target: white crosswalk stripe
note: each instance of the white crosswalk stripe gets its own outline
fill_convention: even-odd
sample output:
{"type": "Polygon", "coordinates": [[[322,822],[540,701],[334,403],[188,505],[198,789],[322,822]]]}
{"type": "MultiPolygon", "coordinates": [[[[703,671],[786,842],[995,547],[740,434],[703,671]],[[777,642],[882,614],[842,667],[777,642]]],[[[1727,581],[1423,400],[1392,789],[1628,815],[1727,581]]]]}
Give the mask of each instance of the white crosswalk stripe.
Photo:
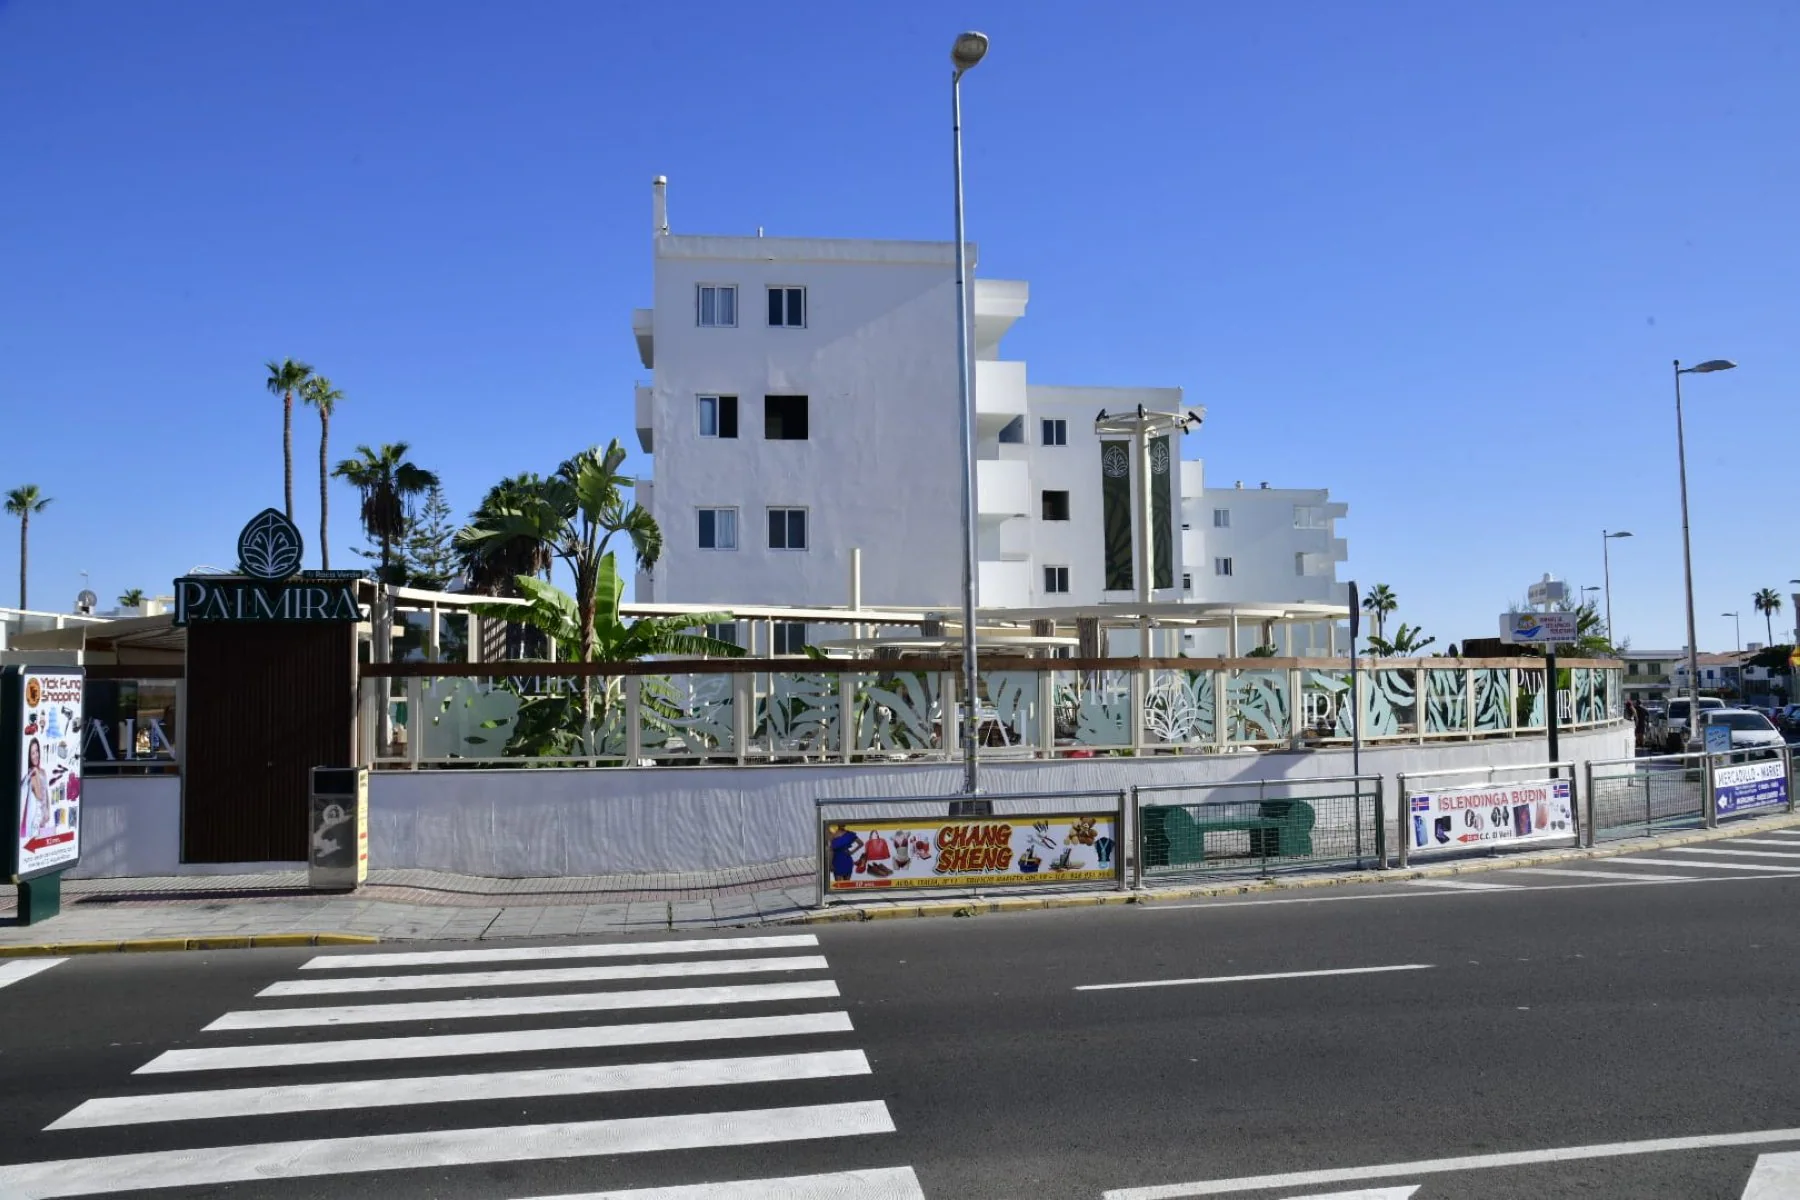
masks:
{"type": "MultiPolygon", "coordinates": [[[[558,1195],[567,1200],[925,1200],[917,1175],[905,1165],[868,1166],[872,1136],[896,1131],[885,1101],[854,1097],[874,1072],[866,1053],[841,1041],[856,1030],[842,1009],[726,1015],[704,1009],[775,1004],[812,1007],[840,999],[831,979],[713,984],[706,977],[829,969],[824,956],[786,953],[819,946],[812,934],[462,950],[320,955],[300,965],[301,976],[263,988],[259,1000],[363,992],[357,1004],[298,1007],[267,1003],[226,1012],[201,1031],[257,1039],[163,1050],[134,1071],[175,1086],[92,1096],[55,1119],[43,1132],[71,1153],[0,1165],[0,1197],[29,1200],[417,1170],[482,1172],[471,1184],[480,1190],[492,1164],[593,1159],[592,1180],[606,1182],[610,1156],[849,1139],[862,1165],[818,1175],[772,1172],[779,1150],[754,1151],[755,1169],[731,1172],[727,1155],[659,1159],[655,1173],[680,1182],[558,1195]],[[315,1029],[450,1021],[447,1031],[306,1040],[315,1029]],[[80,1157],[80,1140],[108,1129],[136,1129],[129,1153],[80,1157]],[[558,987],[681,978],[681,987],[562,991],[558,987]],[[424,989],[495,990],[506,994],[419,1000],[390,995],[424,989]],[[652,1115],[621,1117],[619,1103],[646,1091],[660,1094],[652,1115]],[[358,1133],[357,1115],[378,1110],[386,1133],[358,1133]],[[694,1162],[729,1178],[680,1180],[694,1162]],[[615,963],[547,968],[536,963],[614,958],[615,963]],[[515,1027],[457,1029],[463,1022],[520,1022],[515,1027]],[[277,1140],[300,1118],[309,1136],[277,1140]],[[458,1060],[447,1072],[429,1072],[436,1059],[458,1060]],[[532,1108],[481,1104],[533,1100],[532,1108]],[[510,1065],[504,1055],[544,1055],[510,1065]],[[714,1054],[693,1053],[702,1042],[719,1048],[714,1054]],[[750,1053],[759,1038],[774,1052],[750,1053]],[[357,968],[385,974],[342,975],[357,968]]],[[[368,1189],[367,1179],[324,1186],[331,1194],[368,1189]]],[[[622,1110],[643,1112],[647,1099],[622,1110]]]]}
{"type": "Polygon", "coordinates": [[[16,959],[0,962],[0,989],[47,970],[67,960],[63,958],[42,958],[16,959]]]}
{"type": "MultiPolygon", "coordinates": [[[[1800,871],[1800,866],[1792,866],[1775,863],[1752,864],[1694,859],[1635,858],[1628,861],[1635,863],[1654,866],[1698,869],[1746,871],[1772,875],[1792,874],[1800,871]]],[[[1669,853],[1673,848],[1660,852],[1669,853]]]]}
{"type": "Polygon", "coordinates": [[[1690,847],[1671,847],[1667,852],[1687,854],[1786,859],[1800,859],[1800,851],[1771,851],[1732,849],[1720,847],[1708,847],[1692,846],[1690,847]]]}
{"type": "Polygon", "coordinates": [[[1664,874],[1653,874],[1620,870],[1560,868],[1522,868],[1513,868],[1508,874],[1517,874],[1607,879],[1622,882],[1672,882],[1690,877],[1664,874]]]}
{"type": "Polygon", "coordinates": [[[1427,878],[1406,881],[1413,886],[1459,890],[1478,891],[1513,890],[1522,885],[1427,878]]]}

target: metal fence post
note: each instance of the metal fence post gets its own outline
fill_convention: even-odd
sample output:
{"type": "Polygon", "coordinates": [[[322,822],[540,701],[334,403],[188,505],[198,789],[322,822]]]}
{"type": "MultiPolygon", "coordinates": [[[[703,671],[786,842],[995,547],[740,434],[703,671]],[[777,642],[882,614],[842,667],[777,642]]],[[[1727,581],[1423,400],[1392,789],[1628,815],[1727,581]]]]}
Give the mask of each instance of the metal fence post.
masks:
{"type": "Polygon", "coordinates": [[[825,818],[823,805],[815,800],[815,823],[817,835],[818,879],[819,906],[823,907],[828,903],[829,889],[829,823],[825,818]]]}
{"type": "Polygon", "coordinates": [[[1784,746],[1781,751],[1784,762],[1788,797],[1787,810],[1790,814],[1796,811],[1796,801],[1794,783],[1793,757],[1791,749],[1784,746]]]}
{"type": "Polygon", "coordinates": [[[1355,853],[1359,868],[1362,864],[1363,856],[1363,841],[1361,823],[1362,801],[1362,790],[1363,780],[1360,777],[1353,779],[1353,822],[1355,834],[1355,853]]]}
{"type": "Polygon", "coordinates": [[[1705,828],[1718,828],[1718,823],[1714,777],[1715,763],[1712,755],[1706,753],[1702,760],[1702,802],[1703,824],[1705,828]]]}
{"type": "Polygon", "coordinates": [[[419,770],[423,748],[423,736],[427,723],[424,718],[423,709],[424,679],[417,676],[407,678],[405,690],[407,709],[406,720],[403,726],[407,736],[408,770],[415,771],[419,770]]]}
{"type": "Polygon", "coordinates": [[[1410,839],[1408,835],[1407,824],[1409,799],[1405,773],[1398,773],[1397,778],[1397,802],[1396,807],[1398,842],[1398,868],[1405,869],[1408,865],[1410,839]]]}
{"type": "Polygon", "coordinates": [[[1578,840],[1578,845],[1593,848],[1595,841],[1594,772],[1593,762],[1590,758],[1585,765],[1585,777],[1586,787],[1584,792],[1585,812],[1581,827],[1581,836],[1578,840]]]}
{"type": "Polygon", "coordinates": [[[1571,790],[1571,815],[1576,824],[1575,834],[1577,848],[1587,844],[1585,840],[1588,834],[1589,824],[1581,808],[1585,797],[1580,784],[1580,773],[1571,760],[1568,772],[1571,790]]]}
{"type": "Polygon", "coordinates": [[[1129,891],[1130,885],[1127,873],[1126,853],[1131,843],[1129,832],[1132,822],[1128,807],[1134,809],[1136,801],[1136,788],[1121,789],[1118,794],[1118,808],[1119,818],[1115,840],[1117,891],[1129,891]]]}
{"type": "Polygon", "coordinates": [[[1133,811],[1130,845],[1133,865],[1133,887],[1140,889],[1144,886],[1145,868],[1143,838],[1143,822],[1141,818],[1141,796],[1138,787],[1134,785],[1131,790],[1133,811]]]}
{"type": "MultiPolygon", "coordinates": [[[[634,767],[639,766],[643,757],[643,737],[641,701],[641,675],[625,676],[624,687],[626,711],[625,716],[627,765],[634,767]]],[[[594,747],[591,741],[587,748],[590,752],[590,765],[595,765],[592,753],[594,747]]],[[[590,731],[584,728],[584,740],[590,737],[590,731]]]]}
{"type": "Polygon", "coordinates": [[[1385,777],[1378,775],[1374,777],[1375,849],[1379,869],[1384,870],[1388,868],[1385,832],[1385,777]]]}

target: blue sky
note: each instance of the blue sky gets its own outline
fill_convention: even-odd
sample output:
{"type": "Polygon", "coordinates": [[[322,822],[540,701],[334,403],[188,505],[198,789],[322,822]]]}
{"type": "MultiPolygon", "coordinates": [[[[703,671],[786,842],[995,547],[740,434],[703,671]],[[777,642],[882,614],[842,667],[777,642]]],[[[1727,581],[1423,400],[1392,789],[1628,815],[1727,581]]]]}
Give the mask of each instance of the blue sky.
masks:
{"type": "MultiPolygon", "coordinates": [[[[1006,343],[1042,383],[1179,385],[1211,414],[1188,448],[1216,482],[1328,487],[1351,507],[1349,576],[1394,587],[1403,617],[1448,641],[1493,634],[1496,615],[1543,572],[1597,585],[1602,527],[1632,529],[1612,563],[1616,624],[1641,649],[1683,641],[1670,360],[1732,357],[1739,371],[1688,380],[1689,455],[1701,645],[1728,649],[1733,608],[1760,641],[1750,593],[1800,576],[1792,529],[1800,267],[1795,115],[1800,109],[1800,8],[1788,3],[1342,4],[815,3],[642,5],[567,3],[0,0],[0,487],[37,481],[56,501],[33,525],[32,607],[66,607],[87,571],[104,599],[231,556],[237,528],[280,494],[279,405],[263,391],[264,359],[293,354],[326,371],[350,397],[333,424],[333,459],[357,443],[408,440],[463,512],[494,479],[633,431],[631,310],[649,297],[649,179],[667,173],[676,230],[943,239],[948,232],[947,45],[960,27],[984,28],[994,49],[965,85],[970,236],[981,244],[983,274],[1030,279],[1033,306],[1006,343]]],[[[316,525],[316,421],[296,419],[297,516],[310,537],[316,525]]],[[[352,493],[334,493],[334,560],[358,542],[352,493]]],[[[0,564],[17,552],[9,521],[0,564]]]]}

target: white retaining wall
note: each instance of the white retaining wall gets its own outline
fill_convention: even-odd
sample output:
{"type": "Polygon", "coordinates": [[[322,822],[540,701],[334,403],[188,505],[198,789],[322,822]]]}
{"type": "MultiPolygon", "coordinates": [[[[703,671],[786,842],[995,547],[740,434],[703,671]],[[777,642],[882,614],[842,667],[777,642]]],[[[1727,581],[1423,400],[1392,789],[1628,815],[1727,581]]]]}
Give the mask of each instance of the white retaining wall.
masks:
{"type": "MultiPolygon", "coordinates": [[[[461,770],[375,773],[371,780],[370,867],[421,868],[506,878],[710,871],[815,854],[814,800],[829,797],[949,795],[961,787],[961,763],[886,765],[461,770]]],[[[180,862],[180,780],[170,775],[84,779],[82,861],[70,877],[219,875],[294,868],[295,864],[184,864],[180,862]]],[[[1102,790],[1166,783],[1198,784],[1350,774],[1349,750],[1309,752],[994,762],[983,765],[983,790],[991,793],[1102,790]]],[[[1543,762],[1546,753],[1542,738],[1366,748],[1361,758],[1364,773],[1384,775],[1392,797],[1395,773],[1543,762]]],[[[1563,734],[1560,747],[1566,761],[1627,758],[1632,752],[1630,728],[1622,724],[1605,730],[1563,734]]]]}
{"type": "MultiPolygon", "coordinates": [[[[512,877],[709,871],[816,854],[815,799],[837,797],[949,795],[961,788],[961,764],[895,764],[890,765],[420,771],[375,774],[371,781],[370,866],[438,869],[483,876],[512,877]]],[[[1117,789],[1140,785],[1349,775],[1350,751],[999,762],[983,765],[984,793],[1117,789]]],[[[1392,797],[1395,773],[1543,762],[1547,753],[1542,738],[1365,748],[1362,771],[1385,776],[1392,797]]],[[[1632,755],[1632,732],[1622,724],[1611,729],[1563,734],[1560,745],[1564,760],[1613,759],[1632,755]]]]}

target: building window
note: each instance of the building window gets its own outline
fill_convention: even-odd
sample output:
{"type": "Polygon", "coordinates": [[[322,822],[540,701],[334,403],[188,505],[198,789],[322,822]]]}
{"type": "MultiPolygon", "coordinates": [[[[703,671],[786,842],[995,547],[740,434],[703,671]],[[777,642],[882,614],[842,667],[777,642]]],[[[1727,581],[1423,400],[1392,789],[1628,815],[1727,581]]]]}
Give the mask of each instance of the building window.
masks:
{"type": "Polygon", "coordinates": [[[736,301],[738,292],[735,286],[697,284],[696,302],[697,314],[697,325],[704,327],[735,327],[737,323],[736,301]]]}
{"type": "Polygon", "coordinates": [[[1638,662],[1632,662],[1628,664],[1628,675],[1635,676],[1640,674],[1638,662]]]}
{"type": "Polygon", "coordinates": [[[773,626],[774,642],[772,650],[775,655],[799,655],[804,653],[807,642],[807,625],[801,622],[774,622],[773,626]]]}
{"type": "Polygon", "coordinates": [[[804,550],[808,548],[807,510],[803,508],[769,508],[768,516],[769,547],[773,549],[794,550],[804,550]]]}
{"type": "Polygon", "coordinates": [[[735,646],[738,645],[738,629],[735,621],[726,623],[710,624],[704,626],[705,635],[714,640],[735,646]]]}
{"type": "Polygon", "coordinates": [[[1065,446],[1067,442],[1067,421],[1063,419],[1042,419],[1041,424],[1042,444],[1046,446],[1065,446]]]}
{"type": "Polygon", "coordinates": [[[1184,591],[1192,591],[1193,585],[1192,574],[1188,572],[1183,572],[1181,586],[1184,591]]]}
{"type": "Polygon", "coordinates": [[[1215,574],[1219,576],[1228,577],[1233,575],[1233,559],[1229,557],[1214,557],[1215,574]]]}
{"type": "Polygon", "coordinates": [[[736,396],[720,396],[704,395],[697,398],[697,415],[699,432],[702,437],[735,439],[738,435],[738,402],[736,396]]]}
{"type": "Polygon", "coordinates": [[[772,327],[805,328],[805,289],[801,287],[772,287],[767,288],[768,314],[768,324],[772,327]]]}
{"type": "Polygon", "coordinates": [[[808,440],[808,400],[806,396],[782,395],[765,396],[765,440],[808,440]]]}
{"type": "Polygon", "coordinates": [[[1230,528],[1230,510],[1226,508],[1214,508],[1213,513],[1213,528],[1230,528]]]}
{"type": "Polygon", "coordinates": [[[1308,573],[1307,564],[1307,555],[1303,552],[1296,552],[1294,559],[1296,577],[1297,576],[1305,577],[1308,573]]]}
{"type": "Polygon", "coordinates": [[[733,508],[699,508],[698,513],[698,545],[701,550],[737,550],[737,510],[733,508]]]}
{"type": "Polygon", "coordinates": [[[1069,566],[1044,566],[1044,589],[1046,593],[1069,593],[1069,566]]]}
{"type": "Polygon", "coordinates": [[[1328,528],[1329,524],[1323,507],[1315,505],[1294,505],[1294,528],[1311,530],[1328,528]]]}
{"type": "Polygon", "coordinates": [[[1070,521],[1070,493],[1066,490],[1046,490],[1042,492],[1041,505],[1042,519],[1046,521],[1070,521]]]}
{"type": "Polygon", "coordinates": [[[1652,676],[1660,676],[1662,673],[1662,664],[1653,662],[1647,666],[1647,673],[1652,676]]]}

